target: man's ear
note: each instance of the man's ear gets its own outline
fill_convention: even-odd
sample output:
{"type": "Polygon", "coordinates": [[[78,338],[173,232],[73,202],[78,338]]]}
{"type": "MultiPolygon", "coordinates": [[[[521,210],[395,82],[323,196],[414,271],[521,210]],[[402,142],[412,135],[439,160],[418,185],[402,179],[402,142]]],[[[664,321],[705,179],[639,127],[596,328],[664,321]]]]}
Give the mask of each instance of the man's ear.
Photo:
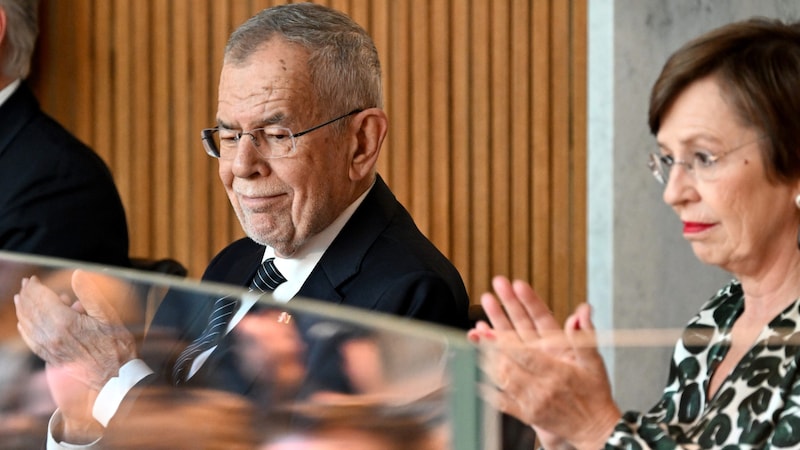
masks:
{"type": "Polygon", "coordinates": [[[351,120],[350,126],[355,130],[354,138],[351,142],[350,165],[349,175],[351,180],[356,181],[361,180],[371,175],[374,171],[382,144],[388,131],[388,120],[384,111],[379,108],[369,108],[355,115],[351,120]]]}

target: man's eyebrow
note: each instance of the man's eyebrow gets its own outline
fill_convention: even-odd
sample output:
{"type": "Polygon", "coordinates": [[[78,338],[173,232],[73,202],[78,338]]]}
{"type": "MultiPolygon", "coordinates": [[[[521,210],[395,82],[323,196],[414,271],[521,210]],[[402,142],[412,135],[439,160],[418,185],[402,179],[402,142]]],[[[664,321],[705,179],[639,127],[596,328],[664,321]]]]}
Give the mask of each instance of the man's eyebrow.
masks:
{"type": "Polygon", "coordinates": [[[266,118],[262,123],[266,125],[272,125],[279,124],[285,121],[286,117],[285,113],[281,111],[274,114],[266,118]]]}
{"type": "Polygon", "coordinates": [[[231,130],[233,130],[236,128],[233,126],[231,126],[220,119],[217,119],[217,127],[219,128],[231,130]]]}
{"type": "MultiPolygon", "coordinates": [[[[258,128],[272,125],[279,124],[285,120],[286,114],[282,112],[278,112],[264,119],[260,120],[254,128],[258,128]]],[[[217,127],[230,130],[237,130],[242,128],[230,123],[226,123],[224,120],[217,118],[217,127]]]]}

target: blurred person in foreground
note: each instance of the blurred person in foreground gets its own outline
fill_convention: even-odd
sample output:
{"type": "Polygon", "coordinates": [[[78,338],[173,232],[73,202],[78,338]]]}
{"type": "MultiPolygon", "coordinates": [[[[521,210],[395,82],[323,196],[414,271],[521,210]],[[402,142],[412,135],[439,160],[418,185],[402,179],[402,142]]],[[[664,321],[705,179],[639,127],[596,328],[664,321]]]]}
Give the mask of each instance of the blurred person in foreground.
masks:
{"type": "Polygon", "coordinates": [[[0,249],[127,267],[131,264],[128,259],[128,233],[124,209],[109,169],[100,157],[40,109],[38,102],[25,80],[28,74],[38,32],[38,0],[0,0],[0,249]]]}
{"type": "Polygon", "coordinates": [[[543,302],[526,282],[497,277],[493,282],[495,295],[486,293],[481,300],[492,326],[482,322],[467,334],[486,351],[484,368],[491,382],[485,393],[496,406],[533,426],[546,448],[800,448],[800,374],[798,368],[800,325],[800,69],[800,25],[756,18],[715,29],[686,44],[669,58],[652,90],[648,124],[658,143],[658,151],[650,156],[649,168],[664,187],[663,198],[683,222],[683,234],[700,260],[730,272],[736,277],[709,299],[691,321],[675,348],[666,389],[660,401],[647,413],[631,412],[621,413],[614,401],[600,354],[588,304],[581,305],[566,321],[562,331],[543,302]]]}
{"type": "MultiPolygon", "coordinates": [[[[226,47],[219,87],[217,126],[201,131],[206,152],[218,160],[220,178],[247,237],[223,249],[209,264],[203,279],[272,291],[276,300],[285,301],[298,296],[466,329],[469,300],[462,279],[452,264],[420,232],[409,215],[376,172],[376,162],[389,125],[383,107],[380,61],[374,44],[366,31],[344,14],[320,5],[299,2],[265,9],[235,30],[226,47]]],[[[48,447],[59,448],[59,443],[101,445],[103,431],[133,387],[156,379],[179,386],[232,390],[247,397],[251,380],[241,379],[228,349],[254,301],[181,302],[164,299],[150,328],[175,329],[174,363],[156,367],[145,364],[131,334],[115,319],[102,298],[80,294],[72,306],[34,277],[25,280],[16,300],[19,328],[30,348],[47,361],[50,386],[59,408],[51,420],[48,447]],[[201,347],[202,337],[214,335],[210,348],[201,347]]],[[[342,374],[339,350],[347,335],[306,332],[306,324],[286,320],[286,326],[298,326],[305,340],[307,383],[328,390],[352,390],[342,374]]],[[[73,291],[88,292],[79,286],[86,278],[77,271],[73,291]]]]}
{"type": "Polygon", "coordinates": [[[308,404],[297,404],[292,406],[297,421],[303,422],[302,433],[288,433],[275,436],[267,436],[258,450],[333,450],[337,449],[360,450],[444,450],[452,448],[447,422],[443,399],[435,396],[426,400],[432,403],[423,406],[425,400],[413,405],[392,405],[359,396],[352,396],[348,398],[332,398],[308,404]]]}
{"type": "Polygon", "coordinates": [[[154,386],[143,389],[135,405],[138,413],[129,415],[123,423],[106,431],[101,447],[105,449],[124,450],[255,450],[260,445],[261,439],[253,422],[255,415],[251,404],[239,396],[225,391],[202,389],[172,389],[162,386],[154,386]]]}

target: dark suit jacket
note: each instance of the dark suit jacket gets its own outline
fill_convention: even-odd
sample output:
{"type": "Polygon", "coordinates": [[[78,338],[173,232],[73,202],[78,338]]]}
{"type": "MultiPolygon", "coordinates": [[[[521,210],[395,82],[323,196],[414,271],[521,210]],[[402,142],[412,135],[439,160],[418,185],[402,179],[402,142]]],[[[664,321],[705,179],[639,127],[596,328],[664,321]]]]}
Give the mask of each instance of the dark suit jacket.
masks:
{"type": "Polygon", "coordinates": [[[24,81],[7,101],[0,106],[0,249],[66,258],[128,267],[128,233],[124,209],[110,172],[101,158],[41,110],[35,97],[24,81]]]}
{"type": "MultiPolygon", "coordinates": [[[[467,314],[469,301],[462,279],[453,265],[419,230],[406,210],[397,200],[379,175],[373,188],[322,257],[298,293],[297,297],[304,297],[466,329],[469,325],[467,314]]],[[[246,286],[252,278],[264,254],[264,247],[245,237],[222,250],[209,264],[203,278],[208,280],[246,286]]]]}
{"type": "MultiPolygon", "coordinates": [[[[379,176],[372,189],[324,254],[299,291],[297,296],[465,329],[469,327],[467,312],[469,301],[462,279],[455,268],[418,229],[407,211],[397,200],[379,176]]],[[[358,331],[349,330],[337,336],[319,337],[307,332],[316,320],[297,322],[308,348],[307,365],[309,369],[308,390],[325,389],[347,392],[350,386],[340,370],[337,345],[358,331]]],[[[247,286],[261,262],[265,248],[247,237],[227,246],[212,260],[203,276],[204,280],[247,286]]],[[[207,324],[212,298],[205,302],[191,301],[178,302],[167,299],[159,309],[155,324],[170,323],[181,330],[181,338],[186,342],[191,341],[207,324]]],[[[199,386],[212,386],[247,394],[247,383],[237,378],[229,350],[232,338],[228,337],[214,352],[190,383],[199,386]]],[[[171,369],[168,364],[160,369],[167,377],[171,369]]]]}

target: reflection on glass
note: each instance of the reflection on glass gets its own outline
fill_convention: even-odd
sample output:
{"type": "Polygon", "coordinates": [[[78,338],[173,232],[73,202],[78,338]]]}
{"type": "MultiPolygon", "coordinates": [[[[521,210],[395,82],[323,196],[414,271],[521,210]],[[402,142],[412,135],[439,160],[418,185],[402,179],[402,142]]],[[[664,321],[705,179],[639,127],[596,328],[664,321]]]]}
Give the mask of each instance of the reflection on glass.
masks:
{"type": "MultiPolygon", "coordinates": [[[[117,325],[104,330],[106,343],[122,335],[135,344],[134,354],[154,372],[125,392],[98,444],[103,448],[321,449],[325,448],[459,450],[495,448],[483,434],[491,414],[485,414],[478,393],[474,350],[458,331],[310,300],[296,299],[287,304],[273,302],[269,296],[258,297],[242,289],[132,271],[113,270],[67,262],[0,252],[0,448],[41,448],[47,435],[49,419],[68,391],[58,389],[73,383],[92,383],[81,376],[82,355],[57,355],[70,370],[49,370],[20,335],[14,297],[24,285],[55,302],[53,308],[24,312],[28,316],[56,317],[60,314],[101,314],[117,325]],[[210,353],[201,356],[189,379],[179,383],[171,377],[177,355],[205,329],[210,308],[220,296],[237,297],[242,305],[224,339],[210,353]]],[[[38,349],[40,355],[53,349],[38,349]]]]}

